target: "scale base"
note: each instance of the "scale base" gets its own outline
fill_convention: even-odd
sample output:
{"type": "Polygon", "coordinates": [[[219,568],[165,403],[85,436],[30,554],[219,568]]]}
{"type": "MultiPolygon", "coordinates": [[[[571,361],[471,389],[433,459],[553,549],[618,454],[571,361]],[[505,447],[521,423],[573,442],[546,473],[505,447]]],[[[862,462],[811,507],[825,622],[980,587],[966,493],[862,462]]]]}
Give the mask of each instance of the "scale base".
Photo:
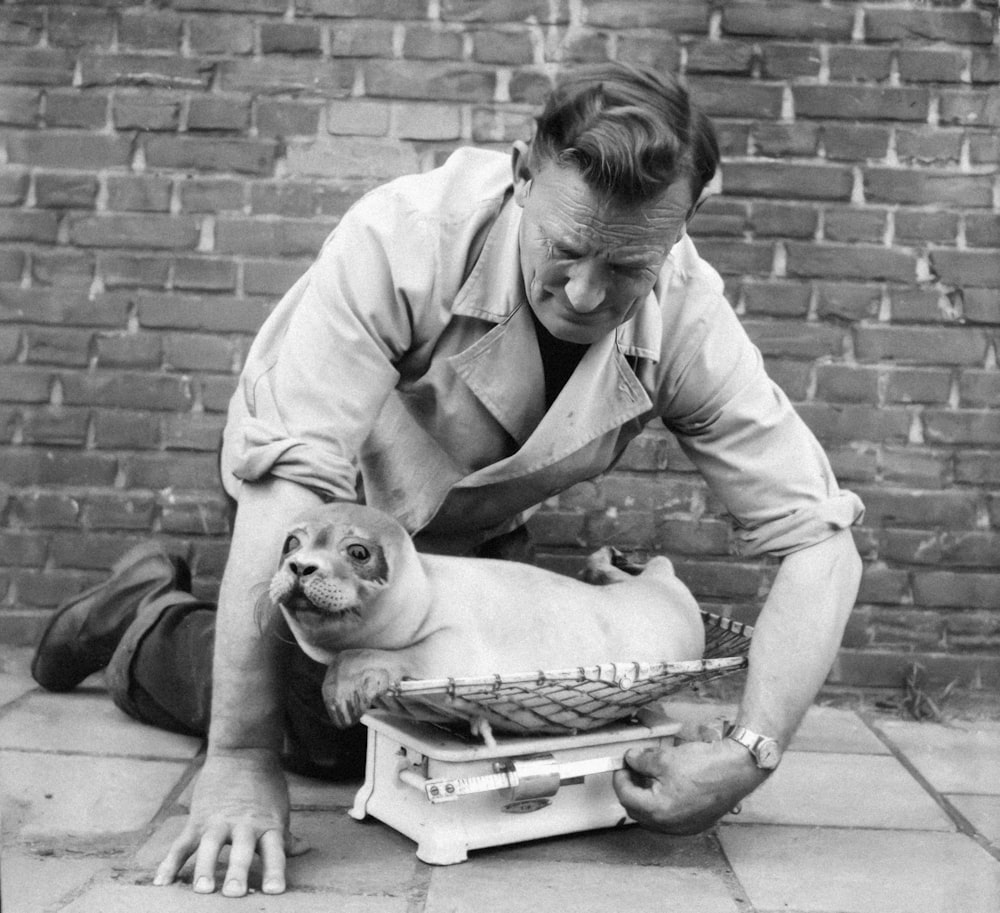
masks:
{"type": "Polygon", "coordinates": [[[671,745],[681,726],[653,708],[644,708],[635,722],[620,723],[576,735],[529,737],[498,736],[496,746],[488,746],[438,727],[372,710],[361,719],[368,728],[366,776],[349,813],[357,821],[371,815],[417,843],[416,857],[428,864],[449,865],[465,861],[472,850],[588,830],[633,824],[615,795],[610,771],[562,781],[553,797],[518,800],[507,789],[463,795],[451,802],[432,803],[422,787],[425,780],[472,778],[494,773],[498,762],[541,754],[552,755],[556,763],[608,758],[620,761],[627,749],[671,745]]]}

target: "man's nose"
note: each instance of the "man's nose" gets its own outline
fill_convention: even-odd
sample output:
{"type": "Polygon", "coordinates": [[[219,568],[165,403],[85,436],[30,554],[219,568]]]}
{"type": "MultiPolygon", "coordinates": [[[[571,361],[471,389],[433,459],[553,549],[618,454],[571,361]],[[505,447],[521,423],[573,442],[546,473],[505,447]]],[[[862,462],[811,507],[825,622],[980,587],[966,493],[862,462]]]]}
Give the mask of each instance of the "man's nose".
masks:
{"type": "Polygon", "coordinates": [[[606,272],[600,263],[592,259],[582,259],[571,265],[568,272],[569,277],[565,286],[565,292],[572,309],[579,313],[588,313],[598,309],[605,299],[607,282],[606,272]]]}

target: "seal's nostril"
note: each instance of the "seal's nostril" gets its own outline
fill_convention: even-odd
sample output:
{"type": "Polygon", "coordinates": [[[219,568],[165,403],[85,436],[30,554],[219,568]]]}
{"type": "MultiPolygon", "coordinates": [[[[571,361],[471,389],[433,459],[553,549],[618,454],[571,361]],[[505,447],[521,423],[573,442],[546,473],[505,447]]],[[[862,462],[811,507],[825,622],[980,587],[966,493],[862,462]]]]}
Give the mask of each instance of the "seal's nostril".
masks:
{"type": "Polygon", "coordinates": [[[289,570],[298,578],[305,578],[317,572],[318,566],[311,564],[300,564],[294,561],[289,562],[289,570]]]}

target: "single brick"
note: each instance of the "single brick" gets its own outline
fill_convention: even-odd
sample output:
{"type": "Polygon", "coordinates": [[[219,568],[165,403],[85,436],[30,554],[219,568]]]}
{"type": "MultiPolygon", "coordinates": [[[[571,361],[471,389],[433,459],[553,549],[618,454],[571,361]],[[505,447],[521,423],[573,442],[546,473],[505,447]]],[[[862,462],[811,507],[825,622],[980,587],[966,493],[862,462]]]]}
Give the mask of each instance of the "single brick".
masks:
{"type": "Polygon", "coordinates": [[[115,93],[112,108],[113,123],[118,130],[169,131],[176,131],[180,124],[183,99],[180,95],[147,92],[133,95],[120,93],[115,93]]]}
{"type": "Polygon", "coordinates": [[[44,10],[20,5],[15,7],[7,6],[0,8],[0,43],[7,45],[37,45],[44,26],[44,10]]]}
{"type": "Polygon", "coordinates": [[[27,168],[5,168],[0,174],[0,206],[19,206],[26,200],[30,184],[30,176],[27,168]]]}
{"type": "Polygon", "coordinates": [[[196,90],[208,89],[213,76],[214,66],[211,62],[190,58],[128,54],[115,54],[95,55],[86,53],[79,56],[80,85],[86,88],[96,86],[123,86],[196,90]]]}
{"type": "Polygon", "coordinates": [[[125,326],[129,302],[126,297],[116,294],[102,294],[91,297],[84,291],[72,289],[48,288],[32,288],[22,289],[16,286],[0,285],[0,321],[10,321],[77,326],[125,326]]]}
{"type": "Polygon", "coordinates": [[[748,227],[748,204],[714,197],[707,198],[688,225],[688,232],[693,238],[715,236],[724,236],[741,237],[748,227]]]}
{"type": "Polygon", "coordinates": [[[805,401],[808,395],[810,384],[810,369],[807,363],[784,358],[769,357],[765,359],[765,369],[770,378],[782,389],[792,402],[800,402],[805,401]]]}
{"type": "Polygon", "coordinates": [[[238,387],[238,380],[237,376],[211,375],[200,379],[202,403],[207,412],[226,412],[231,399],[238,387]]]}
{"type": "Polygon", "coordinates": [[[900,77],[905,82],[960,82],[965,68],[965,56],[960,50],[914,49],[901,48],[898,52],[898,61],[900,77]]]}
{"type": "Polygon", "coordinates": [[[403,139],[420,140],[455,140],[461,138],[462,121],[461,112],[457,107],[437,104],[414,104],[400,103],[395,106],[395,134],[403,139]]]}
{"type": "Polygon", "coordinates": [[[822,62],[819,46],[810,44],[798,45],[788,44],[765,44],[762,49],[762,75],[766,78],[783,79],[801,77],[815,77],[819,75],[822,62]]]}
{"type": "Polygon", "coordinates": [[[415,24],[406,26],[403,44],[403,57],[411,59],[441,59],[460,60],[463,53],[463,35],[461,31],[451,30],[436,24],[415,24]]]}
{"type": "Polygon", "coordinates": [[[218,96],[191,97],[187,119],[187,129],[193,131],[247,132],[250,124],[250,100],[240,96],[218,96]]]}
{"type": "Polygon", "coordinates": [[[882,474],[884,481],[895,484],[901,484],[928,489],[940,489],[946,486],[951,469],[951,455],[947,452],[936,452],[912,447],[894,448],[887,446],[882,454],[882,474]]]}
{"type": "Polygon", "coordinates": [[[757,154],[769,157],[791,156],[802,157],[812,157],[816,155],[819,139],[819,129],[817,125],[800,123],[788,124],[773,124],[763,123],[754,125],[752,132],[754,146],[757,154]]]}
{"type": "Polygon", "coordinates": [[[734,598],[752,599],[756,598],[764,582],[763,568],[751,564],[714,560],[694,560],[689,558],[675,561],[675,568],[678,578],[687,585],[697,597],[734,598]]]}
{"type": "Polygon", "coordinates": [[[965,288],[963,292],[963,304],[964,316],[967,322],[1000,324],[1000,289],[987,289],[965,288]]]}
{"type": "Polygon", "coordinates": [[[896,239],[903,242],[926,241],[948,244],[956,242],[959,225],[959,218],[956,214],[948,212],[930,212],[922,210],[909,210],[901,209],[896,211],[894,223],[896,239]]]}
{"type": "Polygon", "coordinates": [[[618,59],[643,64],[668,73],[675,73],[679,69],[681,58],[681,47],[675,36],[667,32],[662,32],[651,35],[620,33],[617,40],[618,59]]]}
{"type": "Polygon", "coordinates": [[[47,48],[17,48],[5,47],[4,52],[0,59],[0,84],[42,86],[69,86],[73,83],[75,64],[75,55],[63,49],[47,48]]]}
{"type": "Polygon", "coordinates": [[[107,572],[127,550],[142,541],[148,541],[148,533],[143,537],[87,530],[87,532],[69,531],[58,531],[52,537],[51,552],[52,560],[56,567],[88,569],[104,571],[102,582],[107,579],[107,572]]]}
{"type": "Polygon", "coordinates": [[[869,167],[864,170],[864,186],[866,199],[870,202],[874,201],[909,204],[931,204],[946,198],[953,206],[968,207],[992,206],[992,177],[987,175],[957,174],[953,172],[894,168],[869,167]]]}
{"type": "Polygon", "coordinates": [[[166,258],[146,256],[133,256],[102,252],[99,256],[98,265],[98,272],[106,288],[122,288],[145,287],[161,288],[166,286],[169,276],[170,261],[166,258]]]}
{"type": "Polygon", "coordinates": [[[165,363],[168,370],[185,371],[206,371],[231,373],[237,348],[233,341],[213,335],[201,334],[168,334],[164,340],[165,363]]]}
{"type": "Polygon", "coordinates": [[[116,371],[108,373],[98,372],[91,374],[64,373],[61,377],[64,399],[67,404],[78,405],[110,406],[135,409],[168,410],[186,410],[190,408],[192,401],[189,379],[183,376],[135,372],[116,371]]]}
{"type": "Polygon", "coordinates": [[[45,327],[33,327],[26,330],[27,348],[26,360],[28,364],[53,365],[72,367],[86,367],[89,363],[92,335],[90,331],[45,327]]]}
{"type": "Polygon", "coordinates": [[[944,322],[955,323],[955,316],[937,290],[932,288],[892,288],[890,294],[892,319],[894,323],[939,323],[944,322]]]}
{"type": "Polygon", "coordinates": [[[808,286],[796,283],[760,282],[747,282],[742,285],[744,301],[748,314],[782,317],[805,317],[809,310],[810,291],[808,286]]]}
{"type": "Polygon", "coordinates": [[[124,332],[115,334],[101,333],[96,335],[97,364],[98,368],[159,368],[162,363],[162,344],[160,335],[149,333],[132,333],[124,332]]]}
{"type": "Polygon", "coordinates": [[[175,288],[186,290],[223,291],[231,292],[235,290],[237,278],[237,266],[235,262],[228,260],[183,257],[175,260],[174,267],[173,284],[175,288]]]}
{"type": "MultiPolygon", "coordinates": [[[[816,236],[819,223],[819,213],[814,207],[778,202],[754,201],[750,208],[750,217],[747,227],[758,237],[769,237],[810,239],[816,236]]],[[[749,191],[749,182],[745,181],[738,190],[749,191]]]]}
{"type": "Polygon", "coordinates": [[[179,535],[213,536],[226,535],[229,531],[228,508],[226,502],[220,497],[213,499],[202,497],[185,497],[172,493],[161,498],[160,517],[161,527],[164,532],[179,535]]]}
{"type": "Polygon", "coordinates": [[[95,170],[111,167],[125,167],[129,165],[132,153],[132,137],[116,135],[100,135],[52,129],[33,133],[12,133],[7,136],[7,151],[9,162],[29,164],[35,167],[44,167],[86,169],[91,168],[95,170]]]}
{"type": "Polygon", "coordinates": [[[587,548],[596,548],[610,543],[626,548],[640,546],[653,540],[655,533],[655,521],[653,513],[649,511],[613,511],[609,512],[596,512],[586,516],[583,536],[587,548]]]}
{"type": "Polygon", "coordinates": [[[948,402],[951,388],[952,373],[948,370],[938,369],[903,368],[891,368],[886,373],[886,401],[891,403],[914,404],[943,404],[948,402]]]}
{"type": "Polygon", "coordinates": [[[959,483],[965,483],[990,486],[1000,485],[1000,462],[997,458],[996,450],[972,450],[964,448],[955,454],[955,481],[959,483]]]}
{"type": "Polygon", "coordinates": [[[842,354],[845,332],[842,328],[826,324],[791,321],[761,321],[747,319],[742,322],[747,333],[765,356],[781,356],[812,359],[827,356],[838,356],[842,354]]]}
{"type": "Polygon", "coordinates": [[[836,242],[879,242],[884,238],[887,224],[887,210],[870,208],[833,208],[824,210],[824,239],[836,242]]]}
{"type": "Polygon", "coordinates": [[[941,91],[940,110],[940,122],[946,124],[952,123],[976,127],[1000,127],[1000,94],[995,88],[988,90],[954,90],[946,89],[941,91]]]}
{"type": "Polygon", "coordinates": [[[180,17],[170,12],[154,12],[138,9],[126,9],[121,12],[118,19],[118,33],[119,43],[124,47],[145,50],[175,51],[179,49],[182,21],[180,17]]]}
{"type": "Polygon", "coordinates": [[[148,454],[138,453],[123,456],[120,460],[125,487],[132,488],[196,490],[217,491],[220,486],[217,455],[205,453],[189,454],[148,454]]]}
{"type": "Polygon", "coordinates": [[[255,183],[250,187],[250,207],[253,214],[270,214],[305,217],[315,214],[318,209],[317,188],[312,182],[281,180],[282,181],[255,183]]]}
{"type": "Polygon", "coordinates": [[[843,161],[860,162],[883,159],[887,156],[891,135],[890,128],[878,125],[853,124],[849,126],[833,123],[829,123],[822,126],[822,142],[828,159],[832,161],[843,161]]]}
{"type": "Polygon", "coordinates": [[[58,214],[54,212],[22,210],[0,210],[0,242],[9,241],[36,242],[46,244],[56,243],[59,223],[58,214]]]}
{"type": "Polygon", "coordinates": [[[262,22],[260,26],[261,53],[307,54],[319,55],[322,49],[320,28],[311,23],[299,22],[262,22]]]}
{"type": "Polygon", "coordinates": [[[152,135],[144,138],[143,145],[148,167],[165,168],[184,171],[190,170],[224,172],[230,171],[253,175],[269,175],[273,173],[277,152],[276,144],[273,140],[190,136],[152,135]]]}
{"type": "Polygon", "coordinates": [[[913,576],[913,598],[916,605],[951,607],[966,609],[995,609],[1000,603],[1000,574],[951,571],[916,572],[913,576]]]}
{"type": "Polygon", "coordinates": [[[87,497],[83,509],[84,521],[89,528],[97,530],[114,529],[149,530],[152,526],[156,509],[156,500],[152,495],[133,493],[111,493],[93,494],[87,497]]]}
{"type": "Polygon", "coordinates": [[[331,30],[330,53],[335,57],[370,58],[389,58],[394,56],[394,23],[388,22],[352,22],[335,24],[331,30]]]}
{"type": "Polygon", "coordinates": [[[878,404],[879,373],[877,369],[860,366],[852,366],[840,364],[819,364],[816,369],[817,383],[816,398],[828,402],[842,402],[878,404]]]}
{"type": "Polygon", "coordinates": [[[734,157],[747,155],[750,144],[750,125],[724,119],[716,118],[714,120],[720,152],[723,157],[734,157]]]}
{"type": "Polygon", "coordinates": [[[972,50],[970,70],[970,76],[972,83],[984,83],[996,85],[1000,81],[1000,58],[994,49],[984,49],[976,48],[972,50]]]}
{"type": "Polygon", "coordinates": [[[831,41],[850,41],[853,29],[853,11],[848,8],[833,8],[819,7],[813,3],[778,0],[779,2],[726,4],[723,9],[722,22],[722,34],[762,36],[774,38],[810,38],[831,41]]]}
{"type": "Polygon", "coordinates": [[[550,77],[547,73],[528,67],[523,67],[514,71],[510,79],[508,89],[511,101],[515,103],[537,105],[542,104],[552,88],[552,82],[550,77]]]}
{"type": "Polygon", "coordinates": [[[847,446],[827,447],[826,451],[836,478],[842,481],[852,481],[873,482],[876,478],[878,467],[877,455],[874,449],[858,447],[852,444],[847,446]]]}
{"type": "Polygon", "coordinates": [[[209,413],[185,413],[165,416],[163,420],[163,434],[165,450],[185,450],[218,452],[226,419],[225,415],[209,413]]]}
{"type": "Polygon", "coordinates": [[[25,252],[17,250],[0,250],[0,282],[19,282],[24,272],[25,265],[27,261],[27,256],[25,252]]]}
{"type": "Polygon", "coordinates": [[[196,16],[189,19],[189,38],[192,52],[203,54],[219,54],[248,55],[254,51],[254,21],[246,15],[239,16],[196,16]]]}
{"type": "MultiPolygon", "coordinates": [[[[508,65],[519,65],[532,63],[534,59],[534,45],[531,34],[527,27],[508,27],[502,28],[476,30],[472,32],[472,58],[481,63],[508,65]]],[[[574,32],[573,37],[578,41],[598,37],[586,33],[574,32]]],[[[568,51],[569,46],[564,44],[568,51]]]]}
{"type": "Polygon", "coordinates": [[[4,557],[5,566],[26,567],[40,567],[45,561],[49,539],[46,535],[31,531],[14,531],[2,530],[0,534],[0,552],[4,557]]]}
{"type": "MultiPolygon", "coordinates": [[[[97,581],[73,571],[47,570],[40,573],[24,572],[14,575],[14,582],[18,595],[18,601],[25,607],[36,607],[53,608],[63,603],[97,581]]],[[[37,642],[37,638],[29,643],[37,642]]]]}
{"type": "Polygon", "coordinates": [[[966,243],[972,247],[983,247],[1000,248],[1000,217],[994,214],[983,214],[969,213],[966,217],[966,243]]]}
{"type": "Polygon", "coordinates": [[[115,31],[115,19],[109,11],[79,9],[69,10],[56,8],[50,9],[48,25],[48,40],[51,45],[57,47],[107,49],[111,47],[115,31]]]}
{"type": "Polygon", "coordinates": [[[994,251],[956,250],[933,249],[930,253],[930,262],[931,270],[942,282],[959,286],[971,286],[983,288],[993,288],[1000,287],[1000,259],[994,251]]]}
{"type": "Polygon", "coordinates": [[[55,90],[46,93],[45,110],[45,122],[48,127],[70,127],[100,129],[104,127],[108,117],[109,95],[98,92],[84,92],[55,90]]]}
{"type": "Polygon", "coordinates": [[[90,173],[52,172],[37,172],[35,183],[36,205],[42,208],[60,208],[93,209],[99,189],[98,177],[90,173]]]}
{"type": "Polygon", "coordinates": [[[252,300],[212,297],[210,307],[206,307],[204,299],[199,297],[140,292],[138,296],[138,315],[140,325],[148,329],[174,329],[216,332],[231,332],[256,333],[270,308],[268,303],[252,300]]]}
{"type": "Polygon", "coordinates": [[[951,567],[1000,567],[1000,534],[984,531],[943,531],[935,535],[924,531],[912,531],[892,530],[885,533],[885,557],[903,562],[919,564],[939,564],[951,567]]]}
{"type": "Polygon", "coordinates": [[[67,223],[71,243],[87,247],[103,247],[148,248],[169,250],[196,249],[200,236],[199,221],[189,216],[145,214],[132,214],[114,215],[101,214],[97,215],[70,216],[67,223]]]}
{"type": "Polygon", "coordinates": [[[858,597],[858,602],[867,603],[899,604],[907,594],[909,589],[909,576],[906,571],[891,569],[883,564],[872,565],[866,564],[863,569],[862,577],[858,597]]]}
{"type": "Polygon", "coordinates": [[[852,82],[856,80],[883,81],[890,79],[892,65],[892,53],[890,49],[867,46],[858,46],[840,45],[830,47],[828,56],[830,76],[831,80],[852,82]]]}
{"type": "Polygon", "coordinates": [[[51,371],[18,365],[16,366],[7,366],[0,375],[0,400],[9,403],[46,403],[50,400],[53,378],[51,371]]]}
{"type": "Polygon", "coordinates": [[[972,328],[962,328],[887,326],[868,325],[854,327],[856,357],[863,361],[881,361],[885,360],[919,364],[982,365],[988,346],[988,339],[983,331],[972,328]]]}
{"type": "Polygon", "coordinates": [[[472,64],[447,62],[395,60],[364,64],[366,94],[372,97],[424,98],[438,101],[449,100],[473,102],[487,102],[493,99],[496,86],[496,74],[492,69],[472,64]]]}
{"type": "Polygon", "coordinates": [[[262,136],[314,136],[318,130],[322,105],[318,102],[282,101],[265,99],[258,102],[256,120],[258,134],[262,136]]]}
{"type": "Polygon", "coordinates": [[[705,34],[709,24],[710,4],[705,0],[676,0],[670,3],[662,3],[655,0],[633,0],[625,4],[612,0],[587,0],[585,7],[585,20],[589,25],[617,29],[661,28],[673,33],[705,34]]]}
{"type": "Polygon", "coordinates": [[[798,117],[812,117],[825,119],[916,121],[926,121],[931,96],[926,88],[853,85],[795,85],[793,89],[795,112],[798,117]]]}
{"type": "Polygon", "coordinates": [[[284,58],[270,57],[257,60],[234,59],[222,61],[218,64],[222,90],[229,92],[242,92],[262,95],[296,93],[303,93],[325,97],[346,97],[350,95],[354,84],[354,62],[341,60],[319,61],[309,58],[284,58]]]}
{"type": "Polygon", "coordinates": [[[244,206],[244,183],[240,180],[224,178],[203,178],[186,176],[179,182],[181,209],[186,212],[203,213],[213,213],[229,210],[242,210],[244,206]]]}
{"type": "Polygon", "coordinates": [[[41,93],[38,89],[18,88],[0,88],[0,124],[29,127],[35,125],[39,115],[41,97],[41,93]]]}
{"type": "Polygon", "coordinates": [[[743,195],[753,197],[777,197],[787,199],[819,199],[848,201],[851,196],[853,177],[850,168],[839,166],[793,164],[782,162],[736,162],[727,164],[723,174],[723,192],[727,195],[743,195]]]}
{"type": "Polygon", "coordinates": [[[527,524],[533,542],[538,546],[586,547],[585,515],[573,512],[550,509],[543,509],[532,515],[527,524]]]}
{"type": "Polygon", "coordinates": [[[891,407],[876,408],[865,405],[833,405],[818,403],[800,403],[795,409],[821,442],[869,441],[878,442],[892,441],[905,442],[908,438],[911,421],[910,414],[905,408],[891,407]]]}
{"type": "Polygon", "coordinates": [[[701,239],[698,245],[700,252],[722,275],[758,275],[765,276],[771,274],[774,255],[772,243],[701,239]]]}
{"type": "Polygon", "coordinates": [[[865,33],[867,41],[909,41],[918,40],[976,44],[990,44],[992,40],[993,25],[989,12],[947,10],[907,9],[891,8],[887,9],[867,8],[865,12],[865,33]]]}
{"type": "Polygon", "coordinates": [[[373,183],[420,171],[417,153],[412,144],[375,137],[350,136],[340,137],[322,135],[315,140],[291,139],[287,145],[285,164],[287,174],[293,177],[311,176],[345,181],[373,183]]]}
{"type": "Polygon", "coordinates": [[[390,118],[390,105],[386,102],[363,99],[330,101],[327,105],[327,129],[331,134],[348,135],[383,136],[388,134],[390,118]]]}
{"type": "Polygon", "coordinates": [[[970,445],[976,447],[995,445],[1000,438],[1000,412],[989,410],[950,410],[926,409],[922,415],[925,439],[933,443],[960,445],[970,445]]]}
{"type": "Polygon", "coordinates": [[[283,295],[304,273],[311,263],[308,259],[296,261],[286,259],[276,260],[255,260],[247,259],[244,265],[244,289],[247,294],[278,296],[283,295]]]}
{"type": "Polygon", "coordinates": [[[881,302],[881,291],[878,286],[853,283],[820,282],[817,286],[817,313],[822,318],[834,318],[853,322],[877,317],[881,302]]]}
{"type": "Polygon", "coordinates": [[[22,417],[22,434],[24,442],[30,445],[36,445],[83,447],[86,441],[89,422],[89,410],[60,407],[42,407],[24,410],[22,417]]]}
{"type": "Polygon", "coordinates": [[[714,40],[716,41],[694,41],[689,44],[686,72],[695,73],[740,75],[750,75],[755,59],[754,46],[742,42],[714,40]]]}
{"type": "Polygon", "coordinates": [[[95,259],[92,253],[57,248],[53,250],[39,250],[33,254],[31,264],[31,275],[33,280],[40,284],[83,289],[88,290],[94,278],[95,259]]]}
{"type": "Polygon", "coordinates": [[[866,524],[880,527],[971,529],[975,527],[978,510],[978,496],[975,492],[957,491],[929,491],[918,489],[893,488],[882,486],[874,489],[861,489],[857,491],[866,507],[866,524]]]}
{"type": "Polygon", "coordinates": [[[216,251],[225,254],[278,255],[303,256],[317,252],[333,227],[331,222],[318,218],[295,219],[285,218],[278,220],[270,219],[236,218],[224,217],[216,222],[216,251]]]}
{"type": "Polygon", "coordinates": [[[23,487],[43,485],[50,486],[112,486],[117,473],[117,460],[110,455],[61,449],[44,449],[27,446],[19,446],[15,448],[0,449],[0,474],[9,485],[23,487]]]}
{"type": "Polygon", "coordinates": [[[107,182],[108,195],[107,204],[109,209],[114,210],[149,212],[169,212],[171,200],[172,183],[170,178],[158,175],[109,175],[107,182]]]}
{"type": "MultiPolygon", "coordinates": [[[[299,14],[320,17],[326,16],[352,18],[391,19],[419,19],[425,17],[425,0],[298,0],[297,7],[299,14]]],[[[503,6],[508,7],[508,3],[504,1],[503,6]]]]}
{"type": "Polygon", "coordinates": [[[711,77],[694,77],[687,81],[692,100],[711,116],[747,117],[774,121],[780,117],[782,104],[782,88],[777,85],[765,84],[711,77]]]}
{"type": "Polygon", "coordinates": [[[786,272],[788,276],[840,279],[885,280],[905,282],[913,282],[916,276],[916,257],[909,252],[876,246],[859,244],[851,245],[811,244],[789,241],[786,246],[787,256],[786,272]]]}

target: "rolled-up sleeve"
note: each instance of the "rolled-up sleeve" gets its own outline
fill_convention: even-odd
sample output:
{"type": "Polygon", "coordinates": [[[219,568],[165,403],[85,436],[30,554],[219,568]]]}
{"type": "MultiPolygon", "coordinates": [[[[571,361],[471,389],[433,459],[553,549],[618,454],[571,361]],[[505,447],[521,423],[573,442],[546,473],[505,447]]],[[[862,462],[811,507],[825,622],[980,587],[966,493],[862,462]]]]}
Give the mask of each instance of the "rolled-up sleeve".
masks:
{"type": "Polygon", "coordinates": [[[718,286],[713,292],[710,281],[695,301],[698,317],[677,340],[680,368],[672,383],[669,402],[662,415],[665,423],[677,436],[680,445],[732,516],[740,552],[747,555],[784,555],[809,547],[856,523],[865,513],[857,495],[839,487],[825,452],[783,392],[766,374],[760,353],[747,336],[718,286]]]}
{"type": "Polygon", "coordinates": [[[433,272],[434,251],[421,243],[422,231],[418,220],[407,221],[384,194],[365,197],[349,212],[328,239],[315,263],[284,297],[256,337],[230,405],[222,456],[223,479],[232,494],[242,482],[271,475],[298,483],[328,498],[356,498],[357,454],[398,377],[394,363],[410,347],[412,332],[411,298],[425,294],[433,272]]]}

